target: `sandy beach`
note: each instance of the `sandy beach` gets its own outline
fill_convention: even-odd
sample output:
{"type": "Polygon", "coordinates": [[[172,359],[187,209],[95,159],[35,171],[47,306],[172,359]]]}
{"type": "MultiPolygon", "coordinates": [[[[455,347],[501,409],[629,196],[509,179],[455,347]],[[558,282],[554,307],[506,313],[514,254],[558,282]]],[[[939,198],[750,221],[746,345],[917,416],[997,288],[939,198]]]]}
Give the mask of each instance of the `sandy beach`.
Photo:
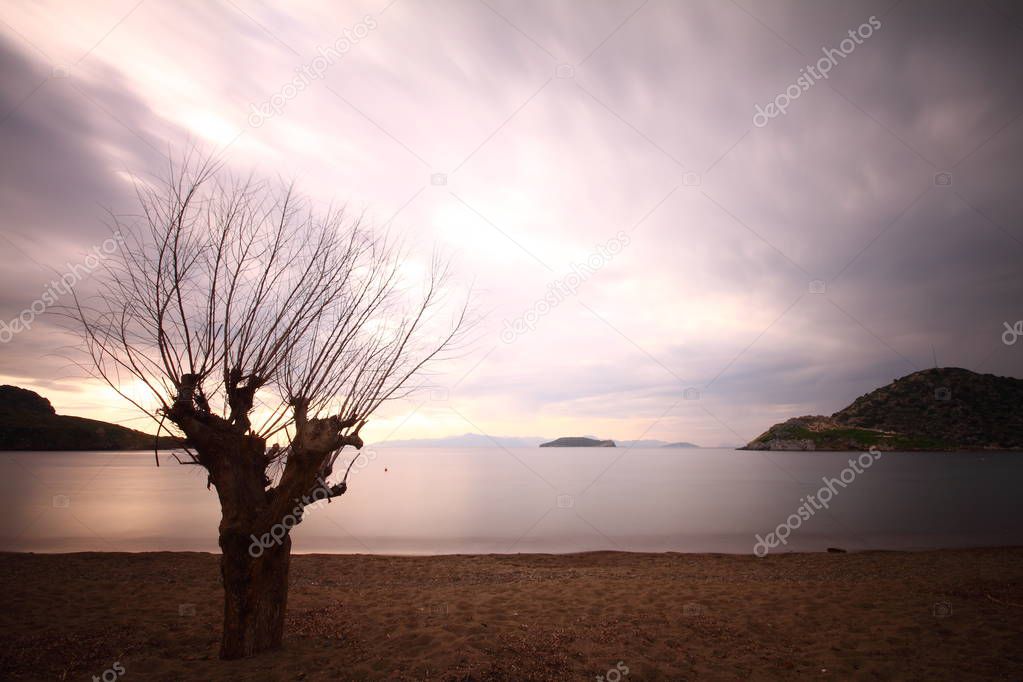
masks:
{"type": "Polygon", "coordinates": [[[6,604],[0,616],[0,678],[23,680],[121,679],[130,680],[362,680],[593,680],[600,674],[611,680],[852,678],[869,679],[1020,679],[1023,675],[1023,548],[898,553],[790,554],[757,559],[748,556],[614,553],[413,557],[302,555],[293,558],[285,650],[230,664],[216,659],[222,601],[216,555],[196,553],[0,555],[0,576],[6,604]]]}

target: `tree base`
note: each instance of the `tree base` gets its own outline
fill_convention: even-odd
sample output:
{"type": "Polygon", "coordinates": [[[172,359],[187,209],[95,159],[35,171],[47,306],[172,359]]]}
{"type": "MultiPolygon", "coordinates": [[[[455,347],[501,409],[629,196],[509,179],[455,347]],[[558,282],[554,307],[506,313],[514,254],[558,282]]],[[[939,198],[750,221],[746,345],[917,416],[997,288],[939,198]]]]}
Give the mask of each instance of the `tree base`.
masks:
{"type": "Polygon", "coordinates": [[[251,537],[227,537],[221,536],[221,571],[225,593],[224,622],[219,658],[227,660],[243,658],[282,647],[287,598],[291,542],[289,535],[282,538],[281,543],[268,547],[254,546],[251,537]],[[249,552],[252,546],[263,552],[254,558],[249,552]]]}

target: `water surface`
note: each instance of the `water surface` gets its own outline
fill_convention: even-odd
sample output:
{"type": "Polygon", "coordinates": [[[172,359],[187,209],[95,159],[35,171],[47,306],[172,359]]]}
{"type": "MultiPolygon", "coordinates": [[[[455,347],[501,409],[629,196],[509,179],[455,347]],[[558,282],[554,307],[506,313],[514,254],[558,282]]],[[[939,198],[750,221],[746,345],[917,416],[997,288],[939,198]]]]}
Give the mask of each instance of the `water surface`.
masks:
{"type": "MultiPolygon", "coordinates": [[[[311,509],[293,535],[296,552],[415,554],[549,552],[604,550],[752,553],[756,535],[770,532],[798,509],[804,496],[818,492],[824,477],[837,477],[856,453],[750,452],[716,449],[693,450],[604,448],[441,449],[380,448],[353,470],[347,495],[311,509]]],[[[219,507],[201,468],[180,466],[165,454],[158,469],[151,452],[0,452],[0,549],[37,552],[186,550],[215,551],[219,507]]],[[[782,550],[817,551],[833,545],[851,549],[912,549],[1023,544],[1023,455],[1012,453],[886,453],[831,500],[829,509],[818,511],[793,531],[782,550]]]]}

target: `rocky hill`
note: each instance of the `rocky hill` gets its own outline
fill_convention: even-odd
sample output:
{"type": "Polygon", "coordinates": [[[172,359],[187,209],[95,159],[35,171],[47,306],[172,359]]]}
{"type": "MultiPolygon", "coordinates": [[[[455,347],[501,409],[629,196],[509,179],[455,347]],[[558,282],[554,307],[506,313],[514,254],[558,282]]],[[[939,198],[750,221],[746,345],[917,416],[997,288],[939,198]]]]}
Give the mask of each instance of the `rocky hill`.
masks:
{"type": "MultiPolygon", "coordinates": [[[[154,436],[118,425],[95,420],[57,414],[49,401],[33,391],[4,384],[0,389],[0,450],[144,450],[154,448],[154,436]]],[[[170,437],[160,437],[160,449],[180,447],[180,440],[170,437]]]]}
{"type": "Polygon", "coordinates": [[[916,450],[1023,449],[1023,380],[976,373],[962,368],[935,368],[912,373],[856,399],[852,404],[830,416],[802,416],[773,426],[748,444],[744,449],[759,450],[864,450],[874,446],[882,450],[916,450]]]}

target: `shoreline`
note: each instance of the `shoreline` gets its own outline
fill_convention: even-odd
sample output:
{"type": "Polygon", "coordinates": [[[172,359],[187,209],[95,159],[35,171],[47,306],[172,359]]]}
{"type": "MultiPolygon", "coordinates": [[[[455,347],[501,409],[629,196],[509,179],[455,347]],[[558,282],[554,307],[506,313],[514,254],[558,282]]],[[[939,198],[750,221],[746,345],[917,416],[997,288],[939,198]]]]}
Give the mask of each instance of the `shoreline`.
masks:
{"type": "Polygon", "coordinates": [[[941,679],[1020,678],[1023,667],[1023,546],[942,550],[780,553],[758,558],[751,555],[605,552],[538,554],[400,556],[311,554],[293,556],[285,649],[242,661],[222,662],[216,657],[222,606],[217,555],[211,552],[73,553],[60,554],[0,553],[0,587],[8,597],[8,607],[0,612],[0,631],[8,645],[0,654],[0,678],[18,680],[91,678],[119,662],[133,679],[276,680],[281,679],[508,680],[591,679],[622,663],[635,679],[847,677],[941,679]]]}
{"type": "MultiPolygon", "coordinates": [[[[594,555],[622,555],[632,557],[666,557],[721,558],[758,557],[752,552],[707,552],[610,550],[601,549],[565,552],[517,552],[513,553],[491,552],[413,553],[359,552],[303,552],[292,549],[291,556],[323,558],[342,557],[412,559],[491,558],[560,558],[583,557],[594,555]]],[[[979,545],[958,547],[932,547],[889,549],[860,549],[836,546],[814,551],[796,550],[770,551],[769,556],[812,556],[842,554],[856,555],[869,554],[916,554],[942,552],[1003,551],[1023,551],[1023,545],[979,545]]],[[[28,551],[0,549],[0,559],[9,556],[36,556],[59,557],[94,556],[99,557],[161,555],[200,555],[218,558],[221,553],[217,551],[197,550],[124,550],[28,551]]]]}
{"type": "MultiPolygon", "coordinates": [[[[870,448],[856,449],[838,449],[820,448],[808,449],[798,448],[740,447],[715,447],[711,446],[683,447],[670,447],[664,446],[646,447],[613,446],[619,449],[653,451],[680,452],[699,450],[715,450],[729,452],[787,452],[856,453],[867,452],[870,448]]],[[[978,447],[948,448],[901,448],[895,449],[877,448],[885,454],[914,454],[918,453],[957,454],[1022,453],[1023,448],[978,447]]],[[[63,454],[98,453],[153,454],[154,449],[99,449],[95,448],[75,449],[0,449],[0,454],[23,454],[40,453],[63,454]]],[[[431,446],[427,447],[407,446],[375,446],[376,451],[423,450],[427,452],[437,451],[490,450],[497,452],[503,449],[496,447],[454,446],[447,447],[431,446]]],[[[558,446],[542,447],[543,450],[597,450],[610,449],[611,446],[574,447],[558,446]]],[[[160,448],[159,453],[183,452],[182,448],[160,448]]],[[[532,450],[542,449],[538,447],[516,447],[511,449],[532,450]]],[[[373,445],[365,449],[374,449],[373,445]]]]}

